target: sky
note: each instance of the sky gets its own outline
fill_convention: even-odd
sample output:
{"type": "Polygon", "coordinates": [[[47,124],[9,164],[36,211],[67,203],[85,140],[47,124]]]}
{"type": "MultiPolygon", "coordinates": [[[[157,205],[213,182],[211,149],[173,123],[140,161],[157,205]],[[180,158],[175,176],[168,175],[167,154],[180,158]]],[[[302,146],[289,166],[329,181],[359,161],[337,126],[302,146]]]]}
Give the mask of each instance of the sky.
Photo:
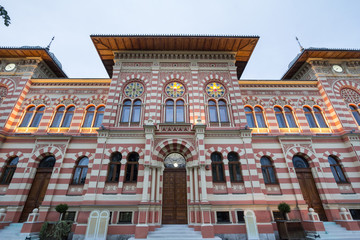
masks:
{"type": "Polygon", "coordinates": [[[51,46],[51,50],[61,62],[65,73],[71,78],[109,78],[90,38],[90,34],[196,34],[259,35],[260,39],[244,72],[241,79],[261,79],[265,80],[280,79],[286,71],[290,62],[296,57],[300,50],[295,38],[297,36],[304,48],[316,47],[360,49],[360,0],[303,0],[299,1],[291,0],[95,0],[15,0],[1,0],[0,4],[7,10],[11,18],[11,25],[7,27],[0,23],[0,46],[37,46],[46,47],[54,35],[55,39],[51,46]]]}

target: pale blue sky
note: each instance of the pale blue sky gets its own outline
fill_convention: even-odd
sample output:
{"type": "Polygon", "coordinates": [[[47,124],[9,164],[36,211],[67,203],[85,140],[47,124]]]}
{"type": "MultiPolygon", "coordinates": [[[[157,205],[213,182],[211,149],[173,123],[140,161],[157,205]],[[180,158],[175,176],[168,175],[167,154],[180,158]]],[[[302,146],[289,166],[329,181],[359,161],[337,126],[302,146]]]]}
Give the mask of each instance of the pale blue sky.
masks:
{"type": "Polygon", "coordinates": [[[70,78],[76,78],[80,77],[89,78],[108,77],[89,36],[91,34],[214,34],[259,35],[260,39],[256,48],[243,74],[241,79],[280,79],[287,69],[288,64],[299,52],[299,48],[295,39],[297,35],[304,47],[353,48],[360,49],[360,0],[303,0],[299,1],[283,0],[178,0],[78,0],[47,1],[43,0],[6,0],[0,2],[8,11],[12,20],[10,27],[0,26],[0,46],[46,46],[55,34],[55,40],[52,45],[51,50],[61,62],[64,70],[70,78]]]}

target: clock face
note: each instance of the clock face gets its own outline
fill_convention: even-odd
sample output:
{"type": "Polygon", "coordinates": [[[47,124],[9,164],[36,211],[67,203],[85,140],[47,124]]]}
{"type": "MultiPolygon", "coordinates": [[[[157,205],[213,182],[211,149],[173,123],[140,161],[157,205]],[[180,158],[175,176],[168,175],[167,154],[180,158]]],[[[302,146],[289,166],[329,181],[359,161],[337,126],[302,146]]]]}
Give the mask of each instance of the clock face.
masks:
{"type": "Polygon", "coordinates": [[[223,96],[225,92],[225,90],[224,86],[218,83],[214,82],[213,83],[209,83],[206,87],[206,91],[209,96],[211,97],[218,98],[223,96]]]}
{"type": "Polygon", "coordinates": [[[124,90],[125,95],[129,97],[138,97],[142,95],[144,91],[144,87],[141,83],[137,82],[132,82],[127,85],[124,90]]]}
{"type": "Polygon", "coordinates": [[[342,72],[343,70],[341,66],[337,65],[333,65],[332,67],[335,72],[342,72]]]}
{"type": "Polygon", "coordinates": [[[5,71],[11,71],[15,69],[16,65],[13,63],[9,63],[11,64],[7,64],[5,68],[5,71]]]}
{"type": "Polygon", "coordinates": [[[168,84],[165,89],[166,94],[171,97],[179,97],[183,95],[185,91],[185,86],[184,88],[183,84],[176,82],[172,82],[168,84]]]}

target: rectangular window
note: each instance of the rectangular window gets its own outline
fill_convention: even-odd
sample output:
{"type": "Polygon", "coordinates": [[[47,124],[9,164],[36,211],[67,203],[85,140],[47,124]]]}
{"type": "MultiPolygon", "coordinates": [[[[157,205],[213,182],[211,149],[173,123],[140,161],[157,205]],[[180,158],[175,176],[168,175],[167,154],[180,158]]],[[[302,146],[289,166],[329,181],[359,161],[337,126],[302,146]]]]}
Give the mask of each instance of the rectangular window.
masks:
{"type": "Polygon", "coordinates": [[[109,222],[108,223],[109,225],[112,224],[112,213],[114,212],[110,211],[109,214],[110,212],[109,217],[109,222]]]}
{"type": "Polygon", "coordinates": [[[351,215],[354,221],[355,220],[360,220],[360,209],[349,209],[351,215]]]}
{"type": "Polygon", "coordinates": [[[244,211],[237,211],[237,217],[238,223],[245,223],[244,216],[244,211]]]}
{"type": "Polygon", "coordinates": [[[216,212],[217,222],[218,223],[230,223],[230,217],[229,212],[216,212]]]}
{"type": "Polygon", "coordinates": [[[132,222],[132,212],[119,212],[119,215],[118,224],[131,224],[132,222]]]}
{"type": "Polygon", "coordinates": [[[62,220],[67,221],[75,221],[76,211],[69,211],[65,212],[62,216],[62,220]]]}

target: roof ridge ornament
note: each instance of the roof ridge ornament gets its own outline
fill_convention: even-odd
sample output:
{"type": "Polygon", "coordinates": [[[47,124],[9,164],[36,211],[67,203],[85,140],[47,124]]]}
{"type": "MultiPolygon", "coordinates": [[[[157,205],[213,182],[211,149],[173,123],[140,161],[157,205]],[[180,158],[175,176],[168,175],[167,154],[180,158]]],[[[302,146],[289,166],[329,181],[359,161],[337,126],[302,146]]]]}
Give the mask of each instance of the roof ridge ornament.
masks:
{"type": "Polygon", "coordinates": [[[297,36],[296,35],[296,39],[298,43],[300,48],[300,52],[302,52],[304,49],[299,40],[297,36]]]}
{"type": "Polygon", "coordinates": [[[53,36],[50,42],[46,48],[49,52],[50,48],[50,47],[52,43],[55,38],[55,36],[53,36]]]}

